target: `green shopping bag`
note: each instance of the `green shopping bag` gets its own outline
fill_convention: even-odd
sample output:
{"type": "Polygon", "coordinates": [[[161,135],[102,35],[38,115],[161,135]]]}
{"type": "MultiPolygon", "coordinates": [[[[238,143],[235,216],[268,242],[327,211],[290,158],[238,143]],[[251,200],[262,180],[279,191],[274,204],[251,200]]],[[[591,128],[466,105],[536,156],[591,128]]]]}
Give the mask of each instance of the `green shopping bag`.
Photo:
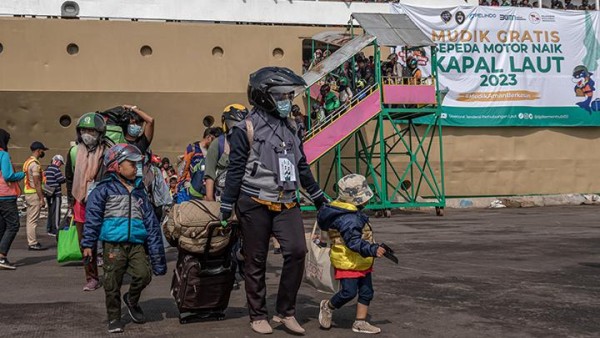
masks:
{"type": "Polygon", "coordinates": [[[78,235],[77,229],[72,218],[69,226],[64,227],[59,230],[57,237],[57,262],[62,263],[73,261],[82,261],[82,255],[79,244],[78,235]]]}

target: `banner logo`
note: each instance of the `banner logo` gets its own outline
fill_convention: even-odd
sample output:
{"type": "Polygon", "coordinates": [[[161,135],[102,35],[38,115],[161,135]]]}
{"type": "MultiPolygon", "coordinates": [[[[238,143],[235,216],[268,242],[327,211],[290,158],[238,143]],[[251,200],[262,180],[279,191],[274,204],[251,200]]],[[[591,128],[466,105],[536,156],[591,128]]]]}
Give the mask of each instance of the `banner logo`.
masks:
{"type": "Polygon", "coordinates": [[[487,19],[496,18],[497,16],[496,14],[492,13],[485,13],[487,14],[481,13],[470,13],[469,15],[469,19],[475,19],[473,18],[482,19],[487,19]]]}
{"type": "Polygon", "coordinates": [[[526,20],[525,18],[517,15],[510,15],[500,14],[499,16],[499,20],[502,21],[522,21],[526,20]]]}
{"type": "Polygon", "coordinates": [[[529,21],[534,24],[538,24],[540,23],[542,19],[540,15],[538,13],[534,12],[533,12],[529,14],[529,21]]]}
{"type": "Polygon", "coordinates": [[[444,23],[448,23],[452,18],[452,14],[448,11],[443,11],[440,16],[442,20],[444,23]]]}
{"type": "Polygon", "coordinates": [[[465,14],[461,11],[458,11],[456,14],[455,19],[458,25],[459,23],[459,25],[463,24],[466,18],[465,14]]]}

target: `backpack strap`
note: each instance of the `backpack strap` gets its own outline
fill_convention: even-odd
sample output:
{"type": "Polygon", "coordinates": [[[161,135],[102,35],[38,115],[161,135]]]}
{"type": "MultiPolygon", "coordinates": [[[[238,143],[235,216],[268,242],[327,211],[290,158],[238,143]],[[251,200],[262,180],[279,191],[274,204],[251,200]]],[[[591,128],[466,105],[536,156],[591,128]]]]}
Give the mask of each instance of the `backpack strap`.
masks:
{"type": "Polygon", "coordinates": [[[229,149],[225,149],[226,144],[225,139],[225,135],[223,134],[219,136],[218,141],[218,155],[217,162],[225,152],[225,154],[229,154],[229,149]]]}
{"type": "Polygon", "coordinates": [[[198,141],[194,143],[194,150],[195,154],[203,153],[202,152],[202,150],[200,146],[200,141],[198,141]]]}
{"type": "Polygon", "coordinates": [[[246,118],[245,120],[246,126],[246,130],[249,144],[250,148],[252,147],[254,139],[254,129],[253,124],[250,118],[246,118]]]}

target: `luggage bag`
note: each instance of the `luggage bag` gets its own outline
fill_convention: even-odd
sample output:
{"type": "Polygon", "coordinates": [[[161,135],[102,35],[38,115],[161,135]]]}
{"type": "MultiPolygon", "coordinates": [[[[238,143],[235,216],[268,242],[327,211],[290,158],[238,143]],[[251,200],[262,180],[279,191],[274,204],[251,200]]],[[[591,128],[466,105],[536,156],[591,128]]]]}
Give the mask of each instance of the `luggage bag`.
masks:
{"type": "Polygon", "coordinates": [[[171,285],[171,292],[175,300],[180,313],[179,318],[181,324],[207,320],[221,320],[225,318],[225,311],[228,306],[231,292],[234,284],[236,267],[234,262],[231,258],[231,249],[237,238],[237,224],[233,222],[229,224],[230,229],[229,243],[221,250],[211,253],[211,240],[216,229],[221,226],[219,221],[208,223],[208,235],[203,254],[193,253],[180,248],[178,259],[171,285]]]}

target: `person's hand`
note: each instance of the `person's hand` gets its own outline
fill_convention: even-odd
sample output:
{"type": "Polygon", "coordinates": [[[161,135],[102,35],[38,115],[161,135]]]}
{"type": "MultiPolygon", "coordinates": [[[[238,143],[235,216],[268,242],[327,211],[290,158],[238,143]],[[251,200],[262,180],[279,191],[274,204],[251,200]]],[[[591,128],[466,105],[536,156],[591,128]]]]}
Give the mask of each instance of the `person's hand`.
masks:
{"type": "Polygon", "coordinates": [[[231,217],[231,211],[224,210],[221,210],[220,214],[219,212],[219,221],[227,223],[227,222],[231,217]]]}
{"type": "Polygon", "coordinates": [[[40,202],[40,206],[42,209],[45,208],[46,204],[45,199],[41,199],[40,202]]]}
{"type": "Polygon", "coordinates": [[[330,201],[324,196],[326,195],[323,195],[317,198],[313,201],[316,208],[318,210],[325,204],[329,203],[330,201]]]}
{"type": "Polygon", "coordinates": [[[383,256],[386,252],[386,251],[383,247],[379,246],[376,253],[376,256],[379,258],[383,257],[383,256]]]}
{"type": "Polygon", "coordinates": [[[123,108],[127,110],[132,110],[136,108],[137,108],[137,106],[131,105],[122,105],[123,108]]]}
{"type": "Polygon", "coordinates": [[[87,257],[92,257],[92,249],[90,248],[84,248],[83,252],[83,256],[84,258],[87,257]]]}

